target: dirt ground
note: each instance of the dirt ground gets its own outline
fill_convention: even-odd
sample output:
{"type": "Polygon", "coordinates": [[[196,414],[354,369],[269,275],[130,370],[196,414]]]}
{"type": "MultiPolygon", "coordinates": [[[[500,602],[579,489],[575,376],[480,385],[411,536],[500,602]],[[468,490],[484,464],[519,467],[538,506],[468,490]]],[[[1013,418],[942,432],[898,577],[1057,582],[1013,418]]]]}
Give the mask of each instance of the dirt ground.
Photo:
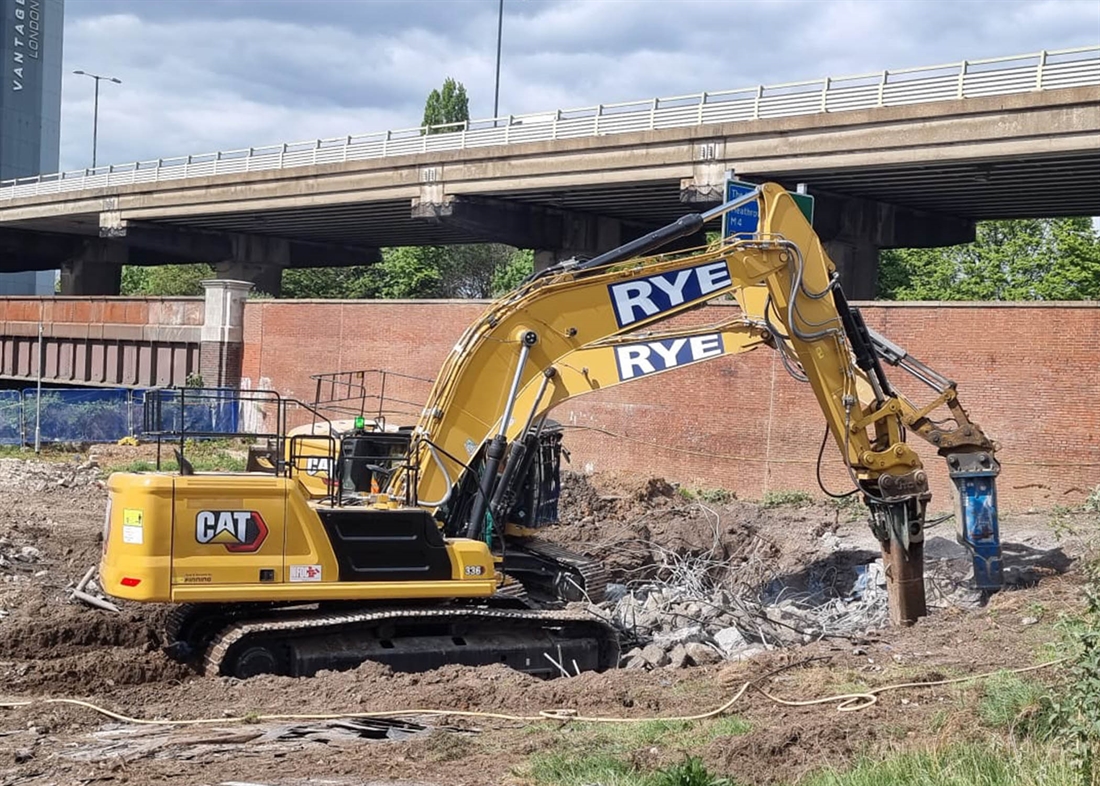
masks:
{"type": "MultiPolygon", "coordinates": [[[[215,784],[233,781],[268,784],[534,784],[531,762],[541,756],[624,744],[632,763],[655,768],[696,754],[717,774],[759,784],[791,783],[822,766],[841,766],[861,755],[940,739],[981,735],[967,706],[979,688],[952,686],[887,693],[867,711],[838,712],[835,705],[800,707],[779,705],[752,689],[730,710],[744,725],[708,719],[690,727],[657,726],[654,734],[629,736],[588,723],[410,716],[408,724],[335,723],[317,719],[264,720],[257,717],[436,708],[527,715],[565,707],[587,716],[662,718],[701,713],[723,704],[744,681],[769,676],[760,685],[775,696],[804,699],[903,681],[933,680],[1038,663],[1057,636],[1053,626],[1060,612],[1078,607],[1082,589],[1073,567],[1084,546],[1063,532],[1066,519],[1037,514],[1007,518],[1001,524],[1012,587],[975,608],[948,604],[910,629],[880,629],[858,637],[825,638],[801,647],[764,652],[746,661],[680,669],[622,670],[543,682],[503,667],[450,667],[423,674],[395,674],[376,664],[307,679],[262,677],[246,681],[198,676],[163,655],[159,631],[166,609],[126,603],[117,615],[69,601],[66,591],[98,559],[106,498],[100,479],[77,461],[40,473],[32,464],[0,459],[0,702],[34,701],[28,706],[0,709],[0,786],[23,784],[154,783],[215,784]],[[208,718],[215,722],[199,726],[139,725],[113,720],[84,707],[40,701],[72,697],[142,719],[208,718]],[[224,719],[247,715],[249,723],[224,723],[224,719]]],[[[780,579],[794,585],[826,560],[838,573],[875,557],[876,544],[853,510],[818,504],[769,507],[749,502],[689,500],[660,479],[571,479],[562,500],[562,524],[551,537],[607,560],[616,582],[628,583],[654,574],[667,552],[708,551],[747,586],[780,579]]]]}

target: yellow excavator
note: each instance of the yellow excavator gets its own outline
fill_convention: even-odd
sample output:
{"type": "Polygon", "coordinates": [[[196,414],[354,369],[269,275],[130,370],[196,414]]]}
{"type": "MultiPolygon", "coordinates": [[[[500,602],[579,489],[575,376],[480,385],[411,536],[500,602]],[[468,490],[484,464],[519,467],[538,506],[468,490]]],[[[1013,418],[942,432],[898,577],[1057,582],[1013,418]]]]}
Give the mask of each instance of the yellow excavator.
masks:
{"type": "Polygon", "coordinates": [[[166,631],[175,652],[200,662],[206,673],[246,677],[261,673],[303,675],[377,659],[400,670],[422,670],[450,663],[501,663],[539,675],[613,667],[619,655],[615,631],[601,620],[559,601],[600,598],[606,577],[600,564],[538,539],[539,528],[555,519],[562,438],[546,417],[556,405],[576,396],[768,345],[778,351],[790,374],[809,383],[883,549],[892,620],[906,625],[926,613],[923,578],[924,518],[930,496],[925,469],[905,438],[909,431],[931,442],[944,457],[958,493],[959,538],[973,553],[975,587],[994,591],[1001,583],[994,446],[957,401],[955,385],[868,328],[844,296],[834,267],[792,195],[776,184],[756,185],[710,212],[694,214],[588,261],[571,260],[537,273],[493,304],[464,332],[442,367],[415,427],[389,431],[364,424],[282,435],[269,472],[195,473],[181,454],[179,473],[117,473],[111,476],[100,580],[109,595],[134,601],[176,604],[166,631]],[[650,255],[668,243],[700,231],[708,221],[748,207],[759,217],[755,228],[693,253],[650,255]],[[659,330],[660,323],[726,294],[738,300],[738,318],[702,328],[659,330]],[[893,389],[882,364],[899,367],[933,390],[933,399],[919,407],[893,389]]]}

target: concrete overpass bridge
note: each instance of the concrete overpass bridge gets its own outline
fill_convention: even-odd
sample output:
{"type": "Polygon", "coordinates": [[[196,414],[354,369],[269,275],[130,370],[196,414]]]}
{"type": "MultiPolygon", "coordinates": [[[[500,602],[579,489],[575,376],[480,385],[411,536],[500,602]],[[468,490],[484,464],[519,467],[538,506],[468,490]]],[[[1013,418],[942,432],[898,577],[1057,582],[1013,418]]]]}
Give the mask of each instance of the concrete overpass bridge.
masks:
{"type": "Polygon", "coordinates": [[[854,298],[874,297],[878,248],[953,244],[972,240],[975,219],[1100,214],[1100,46],[1028,55],[492,119],[429,129],[419,128],[109,166],[0,183],[0,270],[61,268],[64,294],[117,294],[121,265],[208,261],[226,278],[244,278],[275,294],[284,267],[364,264],[379,260],[381,247],[494,241],[535,249],[542,265],[569,255],[597,253],[687,212],[719,201],[727,171],[748,179],[807,184],[818,199],[817,227],[854,298]]]}

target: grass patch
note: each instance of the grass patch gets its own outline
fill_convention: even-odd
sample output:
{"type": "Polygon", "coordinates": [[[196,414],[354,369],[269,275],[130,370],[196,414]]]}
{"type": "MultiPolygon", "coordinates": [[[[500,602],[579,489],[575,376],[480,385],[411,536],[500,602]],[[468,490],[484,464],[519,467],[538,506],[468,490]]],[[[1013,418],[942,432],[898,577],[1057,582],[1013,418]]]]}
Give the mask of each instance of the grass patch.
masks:
{"type": "Polygon", "coordinates": [[[1080,784],[1087,786],[1100,784],[1100,559],[1093,558],[1083,566],[1089,581],[1085,589],[1086,609],[1080,616],[1066,616],[1059,624],[1069,661],[1060,668],[1059,684],[1043,698],[1035,726],[1039,735],[1044,735],[1055,741],[1071,762],[1080,784]]]}
{"type": "Polygon", "coordinates": [[[701,760],[693,757],[688,757],[684,762],[662,770],[655,774],[653,781],[654,786],[726,786],[732,784],[728,779],[715,777],[709,773],[701,760]]]}
{"type": "MultiPolygon", "coordinates": [[[[247,464],[247,446],[241,446],[237,440],[188,440],[184,447],[184,455],[197,472],[243,472],[247,464]]],[[[103,465],[103,471],[108,474],[115,472],[149,472],[156,471],[156,461],[149,459],[136,459],[103,465]]],[[[162,445],[161,472],[176,472],[180,467],[172,457],[174,448],[178,448],[178,442],[169,443],[165,441],[162,445]]]]}
{"type": "Polygon", "coordinates": [[[28,460],[53,461],[69,461],[77,454],[70,450],[61,449],[51,444],[42,444],[40,454],[34,454],[33,447],[26,447],[18,445],[0,445],[0,458],[8,458],[28,460]]]}
{"type": "Polygon", "coordinates": [[[645,771],[616,755],[601,753],[578,757],[557,753],[535,757],[529,774],[536,783],[556,786],[735,786],[734,781],[712,775],[699,758],[689,757],[677,764],[654,771],[645,771]]]}
{"type": "Polygon", "coordinates": [[[894,754],[882,759],[865,759],[846,771],[833,770],[817,774],[802,781],[800,786],[948,786],[1082,786],[1065,754],[1055,746],[1023,745],[1017,746],[998,741],[976,744],[956,744],[937,749],[894,754]]]}
{"type": "Polygon", "coordinates": [[[626,724],[572,723],[555,732],[550,751],[533,758],[527,775],[535,782],[549,786],[621,786],[723,786],[730,782],[712,776],[698,759],[688,758],[676,765],[663,769],[647,770],[632,762],[636,751],[657,748],[667,751],[687,751],[721,738],[747,734],[753,727],[738,716],[725,716],[701,722],[655,720],[626,724]]]}
{"type": "Polygon", "coordinates": [[[646,776],[637,771],[630,763],[610,754],[596,754],[584,756],[576,756],[560,753],[555,753],[533,757],[530,774],[536,783],[558,786],[590,786],[595,783],[604,786],[637,786],[644,782],[638,779],[646,776]]]}
{"type": "Polygon", "coordinates": [[[1047,691],[1044,686],[1011,673],[1004,672],[986,679],[983,684],[983,692],[977,707],[978,715],[986,726],[1001,729],[1018,729],[1025,730],[1040,709],[1042,700],[1047,691]]]}
{"type": "Polygon", "coordinates": [[[807,492],[795,490],[776,490],[766,492],[761,500],[761,506],[767,508],[790,506],[796,507],[811,504],[813,501],[812,496],[807,492]]]}

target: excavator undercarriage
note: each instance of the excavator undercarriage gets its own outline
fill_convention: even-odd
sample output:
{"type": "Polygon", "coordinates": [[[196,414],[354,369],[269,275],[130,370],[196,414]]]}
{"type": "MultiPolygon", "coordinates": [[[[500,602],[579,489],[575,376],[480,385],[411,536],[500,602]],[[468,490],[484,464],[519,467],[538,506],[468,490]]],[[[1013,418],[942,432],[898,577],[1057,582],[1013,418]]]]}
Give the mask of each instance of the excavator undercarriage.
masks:
{"type": "Polygon", "coordinates": [[[210,608],[204,603],[176,608],[167,626],[170,654],[201,669],[206,675],[245,678],[265,673],[310,677],[318,671],[354,668],[367,660],[378,661],[397,671],[423,671],[449,664],[480,665],[499,663],[536,676],[549,677],[610,668],[618,663],[619,647],[614,631],[585,612],[520,608],[504,599],[469,605],[354,606],[349,604],[277,607],[240,604],[210,608]]]}

